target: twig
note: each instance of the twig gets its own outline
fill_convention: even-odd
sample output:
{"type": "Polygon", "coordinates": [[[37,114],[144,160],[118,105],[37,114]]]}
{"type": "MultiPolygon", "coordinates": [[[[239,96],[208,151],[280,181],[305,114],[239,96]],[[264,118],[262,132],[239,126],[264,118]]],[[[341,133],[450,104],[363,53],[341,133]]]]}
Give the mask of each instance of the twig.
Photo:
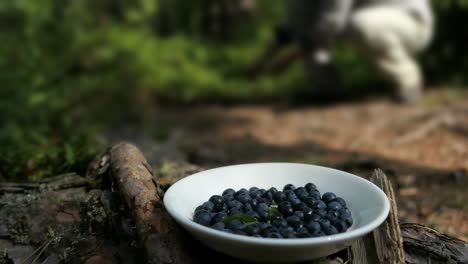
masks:
{"type": "Polygon", "coordinates": [[[47,244],[43,247],[37,255],[35,259],[32,262],[32,264],[34,264],[39,258],[48,246],[52,243],[53,239],[49,239],[51,240],[48,240],[47,244]]]}
{"type": "Polygon", "coordinates": [[[399,137],[391,143],[394,146],[398,146],[424,137],[434,130],[444,125],[450,127],[456,125],[456,119],[448,113],[444,112],[431,119],[422,125],[417,129],[403,135],[399,137]]]}
{"type": "Polygon", "coordinates": [[[52,240],[46,240],[37,248],[27,257],[23,260],[22,259],[21,264],[27,263],[26,262],[27,260],[31,258],[40,250],[44,247],[45,247],[48,242],[52,240]]]}

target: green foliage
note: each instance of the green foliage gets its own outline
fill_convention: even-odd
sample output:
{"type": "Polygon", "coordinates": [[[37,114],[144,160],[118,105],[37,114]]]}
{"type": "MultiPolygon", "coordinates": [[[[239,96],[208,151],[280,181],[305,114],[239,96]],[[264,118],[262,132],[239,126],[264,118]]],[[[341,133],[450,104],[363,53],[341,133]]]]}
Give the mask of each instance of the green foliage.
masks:
{"type": "Polygon", "coordinates": [[[422,59],[426,74],[430,83],[447,83],[461,86],[468,84],[468,75],[465,74],[468,72],[468,58],[466,55],[466,43],[468,43],[468,31],[464,29],[468,15],[468,0],[458,0],[440,1],[432,0],[434,10],[436,11],[436,31],[434,40],[428,51],[423,54],[422,59]]]}
{"type": "MultiPolygon", "coordinates": [[[[85,0],[43,0],[39,1],[17,0],[0,0],[0,179],[37,178],[70,170],[83,171],[86,163],[99,147],[95,139],[96,133],[115,117],[126,112],[134,98],[138,93],[153,95],[161,101],[192,102],[208,100],[223,101],[255,101],[273,98],[285,100],[303,88],[302,64],[298,63],[280,76],[262,77],[253,82],[243,77],[244,70],[260,52],[272,35],[272,27],[284,17],[284,1],[258,0],[256,16],[245,16],[225,22],[226,30],[219,37],[210,30],[210,24],[217,21],[207,11],[207,6],[214,1],[202,0],[187,1],[177,0],[107,0],[103,1],[85,0]]],[[[422,59],[431,81],[451,81],[463,84],[467,82],[468,61],[463,56],[468,37],[460,31],[468,13],[468,4],[466,0],[433,1],[439,21],[435,42],[422,59]]],[[[356,87],[367,87],[377,79],[352,49],[339,45],[335,51],[337,61],[346,83],[356,87]]]]}
{"type": "Polygon", "coordinates": [[[245,214],[235,214],[237,215],[232,215],[227,217],[224,219],[224,223],[227,225],[234,220],[239,220],[248,225],[258,223],[258,220],[255,218],[249,215],[245,214]]]}

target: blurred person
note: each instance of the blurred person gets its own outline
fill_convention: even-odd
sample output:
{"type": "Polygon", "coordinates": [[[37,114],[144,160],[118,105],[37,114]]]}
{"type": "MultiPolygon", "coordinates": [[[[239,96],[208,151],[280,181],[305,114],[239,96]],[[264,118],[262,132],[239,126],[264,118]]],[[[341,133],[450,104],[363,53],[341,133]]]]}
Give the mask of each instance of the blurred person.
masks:
{"type": "Polygon", "coordinates": [[[341,86],[329,50],[333,41],[340,37],[349,41],[364,54],[380,73],[393,84],[396,90],[396,98],[400,101],[406,103],[415,103],[422,94],[423,84],[423,79],[421,71],[415,56],[427,47],[432,38],[434,20],[431,8],[428,0],[287,0],[287,21],[276,29],[275,38],[265,51],[251,67],[249,71],[250,77],[254,78],[262,72],[279,73],[298,58],[303,58],[307,83],[313,84],[313,94],[320,96],[330,96],[335,97],[341,93],[341,86]],[[282,48],[292,42],[299,44],[299,48],[284,57],[269,67],[266,67],[268,63],[282,48]]]}

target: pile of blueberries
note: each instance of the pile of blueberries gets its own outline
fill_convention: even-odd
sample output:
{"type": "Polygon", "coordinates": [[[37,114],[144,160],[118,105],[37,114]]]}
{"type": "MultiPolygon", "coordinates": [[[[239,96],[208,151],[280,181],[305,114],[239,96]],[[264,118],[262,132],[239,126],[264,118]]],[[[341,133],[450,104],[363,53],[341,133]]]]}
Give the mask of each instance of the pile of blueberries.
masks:
{"type": "Polygon", "coordinates": [[[293,184],[286,184],[281,192],[273,187],[267,190],[252,187],[248,190],[244,188],[237,191],[230,189],[225,189],[221,195],[214,195],[207,201],[195,209],[193,220],[197,223],[223,232],[256,237],[279,238],[301,238],[325,236],[345,232],[353,223],[353,219],[344,199],[337,197],[333,192],[326,192],[322,196],[314,183],[308,183],[303,187],[296,188],[293,184]]]}

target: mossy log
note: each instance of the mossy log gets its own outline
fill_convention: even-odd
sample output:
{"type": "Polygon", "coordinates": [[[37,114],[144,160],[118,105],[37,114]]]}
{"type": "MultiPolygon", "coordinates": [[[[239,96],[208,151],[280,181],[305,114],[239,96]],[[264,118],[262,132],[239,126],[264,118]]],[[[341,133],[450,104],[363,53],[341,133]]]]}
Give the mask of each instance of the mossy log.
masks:
{"type": "MultiPolygon", "coordinates": [[[[203,246],[186,233],[169,217],[162,203],[163,190],[159,186],[159,172],[166,174],[162,181],[166,187],[181,178],[181,171],[192,172],[198,169],[192,165],[180,170],[156,170],[155,174],[139,150],[133,145],[126,143],[120,143],[109,148],[91,163],[86,178],[73,173],[61,175],[34,183],[0,183],[0,263],[204,263],[208,261],[215,261],[221,263],[241,263],[240,261],[215,252],[203,246]]],[[[365,238],[367,243],[363,243],[368,263],[402,263],[402,256],[405,263],[468,263],[468,247],[466,242],[446,236],[424,226],[413,224],[405,224],[399,225],[396,219],[396,204],[392,204],[392,213],[384,225],[365,238]],[[384,245],[395,247],[396,251],[388,252],[375,249],[384,245]]],[[[312,263],[357,263],[355,247],[351,249],[312,263]]],[[[391,199],[392,188],[382,171],[378,171],[373,181],[382,188],[391,199]]]]}

